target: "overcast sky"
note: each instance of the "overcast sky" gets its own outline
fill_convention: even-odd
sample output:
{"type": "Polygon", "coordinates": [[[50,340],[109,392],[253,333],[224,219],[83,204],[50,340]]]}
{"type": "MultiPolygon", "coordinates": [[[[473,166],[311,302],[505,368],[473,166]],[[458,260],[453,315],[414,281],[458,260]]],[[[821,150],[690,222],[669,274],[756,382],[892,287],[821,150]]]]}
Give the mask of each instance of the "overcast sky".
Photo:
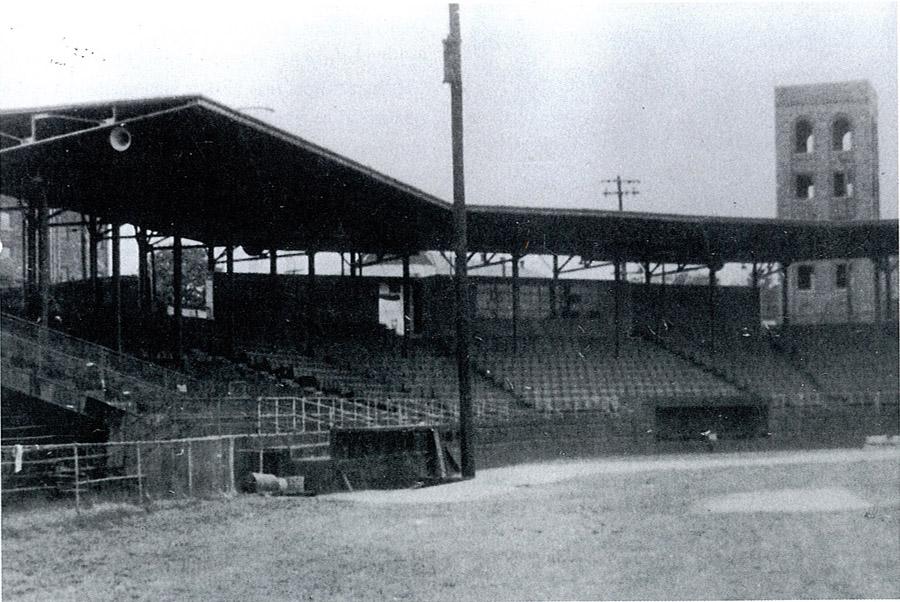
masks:
{"type": "MultiPolygon", "coordinates": [[[[461,3],[467,197],[470,203],[573,207],[615,208],[614,198],[602,196],[604,179],[620,175],[641,180],[640,196],[626,199],[626,210],[775,217],[774,86],[868,78],[878,93],[882,217],[897,217],[897,17],[895,4],[787,4],[473,4],[461,3]]],[[[33,8],[30,3],[7,3],[2,12],[0,106],[5,108],[198,92],[233,107],[264,106],[274,110],[247,109],[251,114],[450,201],[452,196],[448,86],[442,84],[442,40],[449,30],[446,3],[285,6],[260,2],[195,6],[187,1],[176,4],[155,3],[95,5],[85,1],[61,9],[33,8]]]]}

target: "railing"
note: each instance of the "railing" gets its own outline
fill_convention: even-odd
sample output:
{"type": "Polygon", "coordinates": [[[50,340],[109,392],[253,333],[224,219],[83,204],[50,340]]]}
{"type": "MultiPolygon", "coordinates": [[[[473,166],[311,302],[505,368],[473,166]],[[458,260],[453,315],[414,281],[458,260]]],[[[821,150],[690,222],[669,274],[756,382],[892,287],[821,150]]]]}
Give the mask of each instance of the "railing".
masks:
{"type": "Polygon", "coordinates": [[[237,466],[263,467],[265,451],[285,449],[302,457],[323,457],[328,455],[329,442],[327,433],[315,434],[302,433],[291,435],[232,435],[196,438],[102,443],[76,443],[45,445],[7,445],[0,447],[0,467],[3,477],[3,495],[45,493],[55,496],[74,498],[76,510],[95,501],[115,499],[143,503],[151,500],[209,496],[234,493],[237,489],[237,466]]]}
{"type": "Polygon", "coordinates": [[[821,393],[773,394],[769,396],[771,408],[778,409],[789,407],[838,407],[859,406],[866,407],[870,406],[876,408],[897,406],[900,401],[900,392],[896,391],[884,390],[886,391],[865,391],[845,392],[829,394],[821,393]]]}
{"type": "Polygon", "coordinates": [[[2,356],[5,365],[34,372],[37,378],[60,382],[73,390],[90,391],[107,403],[131,411],[139,404],[156,409],[162,408],[179,394],[177,388],[167,389],[154,383],[95,363],[48,346],[43,346],[35,340],[4,331],[0,337],[2,341],[2,356]]]}
{"type": "Polygon", "coordinates": [[[108,348],[40,325],[2,312],[0,316],[0,329],[5,334],[10,334],[36,341],[46,341],[47,345],[71,356],[76,356],[92,361],[104,369],[108,369],[146,381],[166,390],[173,391],[181,389],[191,394],[202,394],[210,387],[208,383],[190,376],[126,354],[120,353],[108,348]]]}
{"type": "MultiPolygon", "coordinates": [[[[403,383],[402,379],[395,382],[385,382],[384,374],[393,360],[385,360],[376,378],[367,377],[364,370],[352,370],[348,368],[330,365],[295,354],[247,350],[246,354],[252,361],[260,363],[265,359],[273,368],[293,367],[299,372],[316,378],[321,387],[342,390],[354,390],[358,393],[351,398],[358,404],[389,406],[405,416],[427,421],[457,412],[456,404],[440,397],[406,397],[398,394],[391,388],[403,383]],[[384,394],[385,388],[392,392],[384,394]]],[[[511,412],[509,398],[500,403],[492,403],[483,398],[474,400],[475,413],[479,416],[504,420],[509,418],[511,412]]],[[[433,388],[434,384],[418,385],[414,382],[406,384],[412,387],[420,386],[426,389],[433,388]]],[[[498,386],[492,383],[486,383],[492,386],[498,386]]],[[[372,369],[372,363],[367,366],[372,369]]]]}
{"type": "Polygon", "coordinates": [[[419,424],[443,424],[451,422],[450,416],[434,406],[428,406],[412,409],[403,405],[389,406],[382,402],[366,400],[324,397],[260,397],[257,401],[256,427],[258,433],[323,432],[335,427],[358,426],[389,426],[419,424]]]}

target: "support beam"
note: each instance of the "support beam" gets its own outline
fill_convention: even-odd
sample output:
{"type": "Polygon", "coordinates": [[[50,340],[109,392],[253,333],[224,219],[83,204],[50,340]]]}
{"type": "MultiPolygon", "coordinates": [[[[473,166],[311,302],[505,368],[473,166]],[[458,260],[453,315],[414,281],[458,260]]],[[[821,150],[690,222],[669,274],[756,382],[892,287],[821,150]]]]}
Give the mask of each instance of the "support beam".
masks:
{"type": "Polygon", "coordinates": [[[148,266],[149,242],[146,229],[135,227],[137,249],[139,294],[139,305],[142,319],[149,315],[152,309],[152,303],[150,277],[148,266]]]}
{"type": "Polygon", "coordinates": [[[38,250],[39,214],[36,206],[31,206],[23,216],[27,232],[26,239],[26,266],[24,303],[26,316],[32,320],[38,318],[38,250]]]}
{"type": "Polygon", "coordinates": [[[716,318],[717,292],[717,271],[722,268],[722,264],[710,264],[708,267],[709,271],[708,280],[708,324],[709,348],[711,352],[715,352],[716,342],[716,318]]]}
{"type": "Polygon", "coordinates": [[[552,278],[550,284],[549,296],[550,300],[550,314],[552,318],[558,317],[558,303],[557,299],[558,295],[559,265],[558,257],[555,253],[552,257],[552,278]]]}
{"type": "Polygon", "coordinates": [[[520,309],[520,292],[519,269],[519,264],[521,256],[516,252],[512,253],[512,326],[513,348],[514,355],[518,355],[518,325],[520,309]]]}
{"type": "Polygon", "coordinates": [[[872,257],[873,273],[874,299],[873,303],[874,315],[873,320],[876,325],[880,325],[882,321],[881,284],[881,258],[872,257]]]}
{"type": "Polygon", "coordinates": [[[235,289],[234,284],[234,245],[229,243],[226,248],[226,276],[225,280],[226,284],[225,288],[228,308],[226,319],[226,340],[225,342],[226,352],[229,357],[233,357],[235,348],[234,331],[235,318],[234,313],[235,308],[234,293],[235,289]]]}
{"type": "Polygon", "coordinates": [[[175,234],[173,242],[172,260],[173,268],[173,278],[172,282],[173,290],[173,323],[172,321],[173,346],[172,350],[173,358],[177,366],[181,367],[183,360],[183,263],[182,240],[180,235],[175,234]]]}
{"type": "Polygon", "coordinates": [[[94,307],[94,311],[95,319],[101,309],[102,303],[102,294],[101,285],[99,277],[99,252],[98,248],[99,240],[99,232],[100,226],[96,215],[91,215],[89,219],[88,233],[89,241],[89,264],[91,284],[93,289],[94,307]]]}
{"type": "Polygon", "coordinates": [[[315,256],[315,251],[307,251],[308,262],[307,287],[306,340],[306,354],[312,356],[315,351],[315,343],[314,336],[317,332],[317,318],[318,314],[317,307],[316,275],[315,256]]]}
{"type": "Polygon", "coordinates": [[[273,247],[269,251],[269,273],[273,276],[277,276],[278,272],[278,253],[277,249],[273,247]]]}
{"type": "Polygon", "coordinates": [[[87,281],[89,276],[88,271],[87,246],[87,233],[86,229],[87,225],[85,214],[81,214],[81,224],[79,228],[80,244],[81,277],[82,281],[87,281]]]}
{"type": "MultiPolygon", "coordinates": [[[[215,324],[216,315],[215,302],[215,275],[217,260],[214,245],[208,245],[206,248],[207,271],[206,280],[207,312],[208,312],[207,319],[210,320],[210,325],[215,324]]],[[[206,348],[209,353],[215,353],[216,329],[212,327],[206,329],[206,348]]]]}
{"type": "Polygon", "coordinates": [[[846,318],[848,323],[852,323],[854,321],[853,288],[854,284],[852,270],[854,263],[852,260],[845,263],[847,272],[846,275],[847,280],[846,285],[846,318]]]}
{"type": "Polygon", "coordinates": [[[782,327],[787,328],[790,324],[789,291],[789,273],[790,261],[783,260],[781,261],[782,269],[782,282],[781,293],[782,315],[782,327]]]}
{"type": "Polygon", "coordinates": [[[113,335],[114,347],[120,354],[123,350],[123,323],[122,308],[121,285],[121,255],[120,226],[117,222],[112,225],[112,238],[111,242],[112,248],[112,301],[114,317],[114,330],[113,335]]]}
{"type": "Polygon", "coordinates": [[[49,245],[50,241],[49,232],[49,214],[46,193],[42,192],[39,203],[38,212],[38,273],[40,320],[43,327],[48,329],[50,314],[50,266],[49,245]]]}
{"type": "Polygon", "coordinates": [[[402,320],[403,326],[403,356],[408,358],[409,354],[410,339],[412,326],[411,286],[410,265],[410,255],[404,255],[402,259],[402,308],[403,316],[402,320]]]}
{"type": "Polygon", "coordinates": [[[650,268],[650,262],[645,260],[642,264],[643,271],[645,284],[651,284],[652,280],[652,272],[650,268]]]}
{"type": "Polygon", "coordinates": [[[614,356],[617,360],[620,356],[620,308],[621,286],[621,264],[617,258],[614,262],[614,350],[614,356]]]}

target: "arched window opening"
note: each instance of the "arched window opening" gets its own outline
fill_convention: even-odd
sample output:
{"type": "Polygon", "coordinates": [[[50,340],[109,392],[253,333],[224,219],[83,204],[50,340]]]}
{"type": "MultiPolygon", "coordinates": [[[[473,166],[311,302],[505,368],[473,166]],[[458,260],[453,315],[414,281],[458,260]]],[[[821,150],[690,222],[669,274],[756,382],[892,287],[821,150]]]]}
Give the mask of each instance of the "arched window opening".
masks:
{"type": "Polygon", "coordinates": [[[814,183],[812,175],[808,174],[797,174],[795,182],[795,196],[799,199],[812,199],[814,196],[814,183]]]}
{"type": "Polygon", "coordinates": [[[852,149],[853,145],[853,131],[849,120],[844,117],[839,117],[834,123],[832,133],[833,150],[842,151],[848,151],[852,149]]]}
{"type": "Polygon", "coordinates": [[[812,123],[805,119],[801,119],[797,121],[795,128],[795,144],[794,153],[812,153],[814,150],[814,140],[812,123]]]}
{"type": "Polygon", "coordinates": [[[833,197],[853,197],[853,184],[849,174],[842,172],[835,172],[833,182],[834,184],[833,197]]]}

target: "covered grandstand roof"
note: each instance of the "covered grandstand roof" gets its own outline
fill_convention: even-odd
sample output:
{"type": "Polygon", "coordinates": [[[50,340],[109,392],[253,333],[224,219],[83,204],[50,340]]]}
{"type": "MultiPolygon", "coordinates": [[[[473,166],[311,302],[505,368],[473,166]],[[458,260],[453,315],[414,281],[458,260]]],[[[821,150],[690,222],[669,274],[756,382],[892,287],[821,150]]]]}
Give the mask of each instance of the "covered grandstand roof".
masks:
{"type": "MultiPolygon", "coordinates": [[[[182,236],[210,244],[265,248],[396,253],[452,248],[452,206],[445,201],[310,142],[206,98],[196,95],[0,111],[0,187],[3,193],[31,200],[46,193],[51,206],[99,215],[103,220],[137,224],[170,235],[178,228],[182,236]],[[119,152],[108,143],[111,130],[124,126],[132,136],[129,149],[119,152]]],[[[577,254],[590,259],[621,259],[694,263],[887,255],[898,252],[897,220],[837,223],[498,206],[469,205],[469,249],[475,251],[577,254]]]]}

